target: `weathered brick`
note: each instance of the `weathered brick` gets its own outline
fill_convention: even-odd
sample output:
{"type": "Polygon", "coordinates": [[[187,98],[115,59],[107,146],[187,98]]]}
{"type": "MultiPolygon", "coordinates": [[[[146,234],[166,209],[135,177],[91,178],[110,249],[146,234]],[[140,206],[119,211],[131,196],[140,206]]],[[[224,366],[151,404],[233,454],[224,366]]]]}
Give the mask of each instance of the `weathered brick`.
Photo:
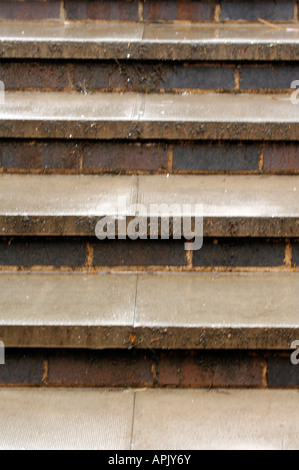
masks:
{"type": "Polygon", "coordinates": [[[299,365],[292,364],[291,359],[291,355],[294,351],[290,349],[289,353],[281,354],[279,355],[277,354],[268,358],[268,387],[299,387],[299,365]]]}
{"type": "Polygon", "coordinates": [[[299,145],[295,144],[278,144],[265,147],[263,152],[264,166],[264,170],[269,171],[299,171],[299,145]]]}
{"type": "Polygon", "coordinates": [[[245,353],[234,351],[208,352],[192,351],[194,352],[180,353],[176,352],[162,353],[158,365],[158,383],[160,387],[170,386],[174,387],[193,388],[232,387],[250,387],[261,386],[262,382],[262,359],[245,353]]]}
{"type": "Polygon", "coordinates": [[[56,351],[50,355],[49,362],[49,372],[48,385],[71,386],[115,387],[149,387],[154,385],[154,377],[152,371],[153,360],[151,359],[152,353],[141,353],[138,351],[116,351],[56,351]]]}
{"type": "Polygon", "coordinates": [[[71,88],[71,65],[65,62],[51,61],[20,61],[14,60],[8,61],[0,61],[0,80],[4,82],[6,90],[46,89],[47,90],[61,90],[71,88]]]}
{"type": "Polygon", "coordinates": [[[185,21],[211,21],[214,19],[215,11],[215,1],[197,1],[187,0],[183,1],[165,0],[158,1],[156,0],[146,0],[144,3],[144,20],[157,21],[172,21],[176,20],[185,21]]]}
{"type": "Polygon", "coordinates": [[[164,352],[159,350],[154,353],[149,352],[133,351],[55,351],[49,355],[49,368],[48,385],[65,386],[127,387],[169,387],[192,388],[229,387],[256,387],[262,385],[263,368],[262,355],[256,357],[250,353],[222,351],[221,352],[175,351],[164,352]]]}
{"type": "Polygon", "coordinates": [[[192,65],[188,64],[184,65],[180,64],[173,66],[169,64],[165,70],[159,84],[159,88],[164,89],[222,89],[222,90],[235,88],[234,67],[198,65],[192,65]]]}
{"type": "Polygon", "coordinates": [[[230,66],[193,64],[188,63],[168,62],[162,63],[154,61],[118,61],[76,61],[72,63],[65,61],[19,61],[14,60],[0,62],[0,80],[4,82],[7,90],[24,90],[28,89],[55,90],[59,91],[67,89],[83,92],[111,89],[119,89],[129,91],[153,91],[179,89],[214,89],[229,90],[234,89],[234,67],[230,66]]]}
{"type": "Polygon", "coordinates": [[[17,238],[0,238],[0,265],[9,266],[27,267],[36,266],[71,266],[69,267],[83,266],[86,261],[86,243],[84,240],[65,238],[26,238],[21,237],[17,238]]]}
{"type": "Polygon", "coordinates": [[[299,240],[293,240],[292,243],[292,266],[295,267],[299,267],[299,240]]]}
{"type": "Polygon", "coordinates": [[[41,169],[42,163],[41,146],[33,142],[25,142],[9,141],[0,141],[0,167],[4,169],[21,169],[32,170],[41,169]]]}
{"type": "Polygon", "coordinates": [[[294,19],[294,0],[222,0],[221,3],[222,20],[237,20],[256,21],[260,18],[269,21],[285,21],[294,19]]]}
{"type": "Polygon", "coordinates": [[[180,240],[138,240],[134,241],[130,240],[106,240],[102,241],[98,240],[94,245],[94,266],[164,266],[171,265],[182,266],[186,265],[186,253],[184,247],[184,242],[180,240]]]}
{"type": "Polygon", "coordinates": [[[109,85],[112,89],[116,88],[125,89],[129,91],[135,91],[139,90],[146,91],[158,91],[162,89],[166,90],[181,89],[234,89],[234,68],[230,67],[192,65],[188,63],[184,64],[179,63],[135,62],[126,63],[124,62],[119,62],[118,67],[111,66],[111,71],[109,85]]]}
{"type": "Polygon", "coordinates": [[[51,169],[57,169],[79,170],[80,166],[80,162],[82,154],[82,146],[80,143],[68,142],[48,142],[40,144],[41,148],[41,153],[42,159],[41,163],[44,170],[51,169]]]}
{"type": "Polygon", "coordinates": [[[173,160],[173,170],[208,171],[241,171],[258,170],[259,166],[259,149],[257,145],[245,143],[246,144],[237,144],[231,143],[227,144],[207,143],[177,145],[174,147],[173,160]]]}
{"type": "Polygon", "coordinates": [[[240,88],[245,90],[250,89],[255,89],[274,90],[281,89],[286,90],[290,89],[291,85],[295,77],[299,77],[299,66],[296,64],[277,64],[250,66],[241,66],[240,71],[240,88]]]}
{"type": "Polygon", "coordinates": [[[263,266],[267,267],[274,266],[283,266],[285,255],[285,242],[278,240],[269,240],[257,238],[255,239],[245,238],[233,239],[221,238],[216,240],[210,239],[204,239],[203,248],[198,251],[194,251],[193,258],[193,262],[194,266],[222,266],[226,267],[251,266],[263,266]]]}
{"type": "Polygon", "coordinates": [[[5,354],[5,365],[0,365],[0,385],[41,385],[43,381],[45,356],[39,351],[6,349],[5,354]]]}
{"type": "Polygon", "coordinates": [[[166,171],[168,163],[168,146],[164,144],[137,144],[113,143],[93,143],[83,145],[83,170],[97,170],[118,172],[123,171],[166,171]]]}
{"type": "Polygon", "coordinates": [[[109,20],[132,21],[138,21],[138,0],[104,0],[82,1],[66,0],[65,5],[67,19],[72,20],[109,20]]]}
{"type": "Polygon", "coordinates": [[[81,145],[73,142],[57,142],[23,141],[0,141],[0,167],[6,170],[18,169],[27,170],[59,170],[57,169],[79,170],[82,150],[81,145]]]}
{"type": "Polygon", "coordinates": [[[72,70],[72,86],[77,90],[85,93],[89,90],[99,90],[103,89],[110,88],[110,76],[118,70],[118,65],[114,62],[107,61],[109,62],[82,61],[78,61],[74,63],[72,70]]]}
{"type": "Polygon", "coordinates": [[[23,21],[30,20],[55,19],[60,19],[60,0],[49,0],[45,1],[41,0],[33,0],[17,1],[12,0],[10,1],[0,1],[0,19],[13,20],[19,20],[23,21]]]}

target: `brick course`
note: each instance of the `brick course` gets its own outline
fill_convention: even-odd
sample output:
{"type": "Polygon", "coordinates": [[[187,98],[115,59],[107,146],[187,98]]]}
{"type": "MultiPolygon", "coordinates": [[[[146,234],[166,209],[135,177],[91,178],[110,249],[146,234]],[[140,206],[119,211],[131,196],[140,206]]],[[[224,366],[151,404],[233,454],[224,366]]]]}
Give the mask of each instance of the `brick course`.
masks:
{"type": "Polygon", "coordinates": [[[24,21],[35,20],[51,19],[60,20],[60,12],[61,0],[49,0],[45,1],[41,0],[26,0],[22,1],[16,0],[12,0],[10,1],[0,1],[0,20],[20,20],[24,21]]]}
{"type": "Polygon", "coordinates": [[[62,238],[24,238],[21,237],[17,238],[0,238],[0,265],[5,266],[27,267],[38,266],[68,266],[73,267],[85,265],[87,255],[86,244],[78,239],[62,238]]]}
{"type": "Polygon", "coordinates": [[[237,20],[256,21],[260,18],[267,21],[286,21],[294,19],[294,0],[221,0],[221,10],[222,14],[221,17],[223,21],[228,20],[237,20]]]}
{"type": "Polygon", "coordinates": [[[107,20],[134,21],[138,21],[138,1],[134,0],[115,0],[85,1],[65,0],[66,19],[71,20],[107,20]]]}
{"type": "Polygon", "coordinates": [[[174,266],[187,266],[186,253],[183,240],[138,240],[134,241],[128,240],[108,240],[95,242],[93,246],[94,252],[94,266],[165,266],[169,265],[174,266]]]}
{"type": "Polygon", "coordinates": [[[291,365],[290,358],[292,350],[279,352],[263,351],[229,351],[225,350],[213,351],[170,351],[108,350],[98,351],[88,350],[6,349],[6,364],[0,367],[0,386],[16,385],[23,386],[88,387],[136,387],[207,388],[257,388],[265,387],[278,388],[282,387],[293,388],[299,388],[299,366],[291,365]]]}
{"type": "Polygon", "coordinates": [[[259,169],[259,149],[257,145],[248,143],[240,144],[231,143],[227,144],[209,143],[201,143],[192,145],[188,144],[182,145],[175,145],[173,155],[173,170],[194,171],[253,171],[259,169]]]}
{"type": "Polygon", "coordinates": [[[250,239],[246,238],[233,239],[222,238],[218,239],[205,239],[201,250],[193,252],[193,265],[206,267],[209,266],[219,266],[232,267],[237,266],[260,267],[283,266],[285,255],[285,242],[282,240],[250,239]]]}

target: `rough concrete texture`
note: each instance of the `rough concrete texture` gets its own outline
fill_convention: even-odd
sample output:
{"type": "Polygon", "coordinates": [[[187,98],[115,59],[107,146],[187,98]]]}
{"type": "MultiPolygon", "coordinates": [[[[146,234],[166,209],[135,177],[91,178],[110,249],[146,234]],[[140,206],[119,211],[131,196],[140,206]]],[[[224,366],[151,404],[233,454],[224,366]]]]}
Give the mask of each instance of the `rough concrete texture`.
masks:
{"type": "Polygon", "coordinates": [[[146,450],[193,450],[197,449],[210,450],[219,449],[232,450],[298,450],[298,391],[243,390],[191,391],[158,390],[152,391],[99,391],[95,389],[86,390],[24,389],[1,389],[0,394],[0,427],[6,430],[0,436],[0,448],[8,450],[33,449],[53,449],[146,450]]]}
{"type": "Polygon", "coordinates": [[[273,28],[260,24],[169,24],[115,23],[87,24],[69,23],[65,24],[21,22],[2,24],[1,29],[0,58],[44,58],[97,59],[116,59],[187,60],[252,60],[256,61],[273,60],[298,60],[298,41],[297,26],[293,24],[283,24],[273,28]]]}
{"type": "MultiPolygon", "coordinates": [[[[104,216],[112,216],[115,220],[127,218],[124,226],[137,215],[135,203],[143,205],[146,211],[140,217],[147,220],[139,228],[139,235],[150,235],[150,218],[171,219],[170,235],[173,233],[173,218],[189,215],[193,220],[203,216],[204,220],[203,229],[204,236],[216,237],[227,236],[258,237],[299,237],[298,206],[299,176],[227,176],[215,175],[128,176],[105,175],[101,176],[25,175],[0,175],[0,229],[3,236],[23,235],[76,236],[95,236],[97,222],[104,216]],[[192,209],[190,213],[183,213],[183,205],[189,205],[192,209]],[[202,209],[195,211],[196,205],[203,205],[202,209]],[[159,209],[160,204],[169,205],[159,209]]],[[[127,234],[120,224],[115,224],[115,232],[123,236],[127,234]]],[[[193,235],[191,226],[183,231],[185,236],[193,235]]],[[[159,223],[156,235],[161,235],[162,229],[159,223]]]]}
{"type": "Polygon", "coordinates": [[[299,334],[298,299],[298,274],[265,274],[173,274],[119,274],[109,275],[63,274],[53,273],[49,274],[3,273],[0,277],[2,295],[0,305],[2,314],[0,322],[0,336],[7,347],[53,347],[105,349],[110,348],[179,349],[288,349],[299,334]]]}

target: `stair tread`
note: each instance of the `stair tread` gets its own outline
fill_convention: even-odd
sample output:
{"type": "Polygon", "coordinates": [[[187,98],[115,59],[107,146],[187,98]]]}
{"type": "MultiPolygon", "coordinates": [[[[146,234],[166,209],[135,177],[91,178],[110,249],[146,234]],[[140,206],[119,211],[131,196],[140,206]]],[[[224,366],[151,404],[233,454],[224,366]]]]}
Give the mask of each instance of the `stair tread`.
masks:
{"type": "Polygon", "coordinates": [[[200,94],[175,94],[105,93],[85,94],[61,92],[6,92],[5,97],[5,105],[0,105],[0,138],[22,138],[111,139],[115,138],[132,140],[141,139],[185,139],[192,140],[212,139],[233,140],[237,139],[254,140],[296,140],[298,136],[299,117],[297,106],[293,105],[289,95],[221,94],[214,93],[200,94]]]}
{"type": "Polygon", "coordinates": [[[287,24],[281,24],[275,28],[266,25],[258,24],[151,24],[115,22],[109,23],[71,23],[59,24],[43,22],[3,22],[1,26],[1,58],[38,58],[111,59],[203,60],[298,60],[298,29],[293,23],[287,24]]]}
{"type": "Polygon", "coordinates": [[[182,211],[184,203],[193,207],[197,204],[203,204],[204,236],[229,236],[233,233],[242,236],[299,236],[299,207],[298,203],[299,183],[299,176],[295,175],[288,176],[200,175],[129,176],[121,175],[0,175],[0,234],[5,235],[43,235],[94,236],[96,225],[100,217],[113,215],[116,219],[121,216],[123,203],[128,217],[136,214],[135,204],[142,204],[147,212],[147,220],[159,213],[151,205],[169,204],[161,213],[162,218],[181,214],[172,210],[172,205],[177,203],[182,211]]]}
{"type": "Polygon", "coordinates": [[[298,391],[292,390],[203,390],[109,390],[87,389],[1,388],[0,393],[0,426],[7,431],[0,434],[0,448],[4,450],[17,449],[53,449],[166,450],[178,449],[193,450],[199,449],[206,450],[222,449],[227,450],[298,450],[298,425],[297,421],[298,401],[298,391]]]}
{"type": "Polygon", "coordinates": [[[115,348],[135,348],[198,349],[289,349],[292,342],[299,337],[298,292],[299,273],[167,273],[145,274],[128,273],[91,275],[80,273],[4,273],[0,274],[1,297],[0,302],[0,337],[7,347],[24,347],[115,348]]]}

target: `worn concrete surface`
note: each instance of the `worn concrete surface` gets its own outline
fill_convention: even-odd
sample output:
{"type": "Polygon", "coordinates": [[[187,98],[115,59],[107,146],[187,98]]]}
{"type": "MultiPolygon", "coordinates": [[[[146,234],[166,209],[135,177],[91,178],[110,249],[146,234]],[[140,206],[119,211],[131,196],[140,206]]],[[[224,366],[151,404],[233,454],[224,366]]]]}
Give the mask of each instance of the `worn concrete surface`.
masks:
{"type": "Polygon", "coordinates": [[[133,449],[159,449],[238,450],[294,450],[299,448],[298,405],[298,391],[267,391],[261,390],[225,391],[147,391],[136,394],[133,442],[133,449]]]}
{"type": "MultiPolygon", "coordinates": [[[[42,175],[0,175],[0,234],[8,235],[94,236],[97,223],[102,216],[127,216],[127,224],[136,214],[136,203],[142,204],[147,211],[141,217],[147,217],[147,221],[160,214],[162,218],[181,216],[184,204],[190,204],[193,209],[196,204],[203,205],[203,212],[197,213],[190,211],[190,217],[204,217],[203,232],[205,236],[299,237],[299,211],[298,207],[299,176],[239,176],[208,175],[136,176],[42,175]],[[154,210],[150,205],[165,204],[170,207],[161,212],[154,210]],[[179,205],[175,213],[171,206],[179,205]]],[[[126,234],[116,225],[116,233],[126,234]]],[[[157,232],[161,235],[161,224],[157,232]]],[[[139,228],[142,234],[143,223],[139,228]]],[[[148,236],[151,229],[147,226],[148,236]]]]}
{"type": "Polygon", "coordinates": [[[0,106],[0,138],[18,138],[113,139],[126,139],[131,140],[142,139],[205,140],[209,139],[224,140],[279,140],[284,141],[297,140],[299,124],[298,108],[291,103],[290,95],[219,94],[215,93],[201,94],[166,94],[162,96],[158,94],[118,93],[100,93],[90,94],[46,92],[5,92],[5,104],[0,106]]]}
{"type": "Polygon", "coordinates": [[[62,390],[20,389],[0,389],[0,426],[2,430],[0,438],[0,450],[33,450],[37,449],[44,450],[62,450],[66,449],[75,450],[124,450],[130,448],[133,414],[134,393],[127,391],[113,392],[115,391],[82,390],[66,389],[62,390]]]}
{"type": "Polygon", "coordinates": [[[4,450],[58,449],[141,450],[212,450],[216,449],[233,450],[299,450],[298,405],[298,391],[266,390],[217,390],[213,391],[199,390],[180,391],[176,390],[128,391],[101,391],[94,389],[4,389],[0,389],[0,426],[3,431],[0,437],[0,448],[4,450]]]}
{"type": "Polygon", "coordinates": [[[282,24],[275,28],[266,25],[250,24],[245,25],[237,24],[174,24],[108,23],[67,23],[63,25],[55,23],[22,23],[1,23],[0,54],[1,58],[37,58],[112,59],[193,60],[298,60],[298,27],[294,24],[282,24]]]}
{"type": "Polygon", "coordinates": [[[106,274],[98,275],[43,273],[1,273],[0,278],[1,295],[0,304],[0,337],[7,347],[56,347],[101,349],[105,348],[204,349],[289,349],[292,342],[299,337],[298,294],[298,274],[275,273],[271,274],[206,274],[202,273],[190,274],[106,274]]]}

